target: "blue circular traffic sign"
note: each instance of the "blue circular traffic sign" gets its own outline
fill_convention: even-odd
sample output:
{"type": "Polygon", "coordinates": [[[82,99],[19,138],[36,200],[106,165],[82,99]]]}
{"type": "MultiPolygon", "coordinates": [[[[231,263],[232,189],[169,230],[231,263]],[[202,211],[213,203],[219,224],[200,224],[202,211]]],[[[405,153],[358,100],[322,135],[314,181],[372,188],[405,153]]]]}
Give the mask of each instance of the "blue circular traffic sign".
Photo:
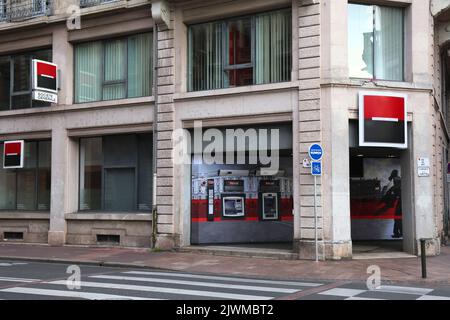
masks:
{"type": "Polygon", "coordinates": [[[308,152],[311,159],[315,161],[320,161],[322,158],[323,154],[323,150],[320,144],[314,144],[312,145],[311,145],[308,152]]]}

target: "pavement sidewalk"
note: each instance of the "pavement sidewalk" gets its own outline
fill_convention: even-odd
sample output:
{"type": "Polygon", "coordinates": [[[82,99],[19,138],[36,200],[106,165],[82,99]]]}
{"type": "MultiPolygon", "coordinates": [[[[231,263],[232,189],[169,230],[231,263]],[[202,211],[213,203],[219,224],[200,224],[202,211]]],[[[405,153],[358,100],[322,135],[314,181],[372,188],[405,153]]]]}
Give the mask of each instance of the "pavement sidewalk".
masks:
{"type": "Polygon", "coordinates": [[[143,267],[197,273],[208,273],[232,276],[247,276],[288,280],[351,281],[365,281],[368,277],[367,268],[372,265],[378,265],[381,270],[382,281],[399,283],[403,282],[407,283],[443,285],[450,285],[450,247],[443,247],[440,256],[427,258],[428,279],[423,280],[421,276],[420,258],[382,259],[315,262],[300,260],[279,260],[264,258],[253,258],[169,251],[163,252],[152,252],[148,249],[142,249],[91,247],[77,247],[73,246],[55,247],[44,245],[18,244],[0,244],[0,259],[52,262],[91,264],[109,266],[135,268],[143,267]]]}

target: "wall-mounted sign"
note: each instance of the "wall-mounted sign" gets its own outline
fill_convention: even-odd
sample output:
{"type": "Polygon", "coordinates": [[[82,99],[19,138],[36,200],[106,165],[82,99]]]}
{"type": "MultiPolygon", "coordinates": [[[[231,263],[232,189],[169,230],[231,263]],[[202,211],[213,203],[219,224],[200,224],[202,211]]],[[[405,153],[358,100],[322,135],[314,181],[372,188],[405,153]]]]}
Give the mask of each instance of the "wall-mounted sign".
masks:
{"type": "Polygon", "coordinates": [[[311,167],[311,163],[310,159],[303,159],[302,164],[303,168],[309,168],[311,167]]]}
{"type": "Polygon", "coordinates": [[[450,163],[447,163],[447,183],[450,183],[450,163]]]}
{"type": "Polygon", "coordinates": [[[21,140],[16,141],[4,141],[3,158],[3,168],[8,169],[23,168],[24,162],[24,142],[25,141],[21,140]]]}
{"type": "Polygon", "coordinates": [[[429,158],[418,158],[418,176],[421,177],[429,177],[430,175],[430,162],[429,158]]]}
{"type": "Polygon", "coordinates": [[[359,145],[365,147],[387,147],[407,149],[407,96],[403,94],[396,94],[384,92],[359,92],[359,145]]]}
{"type": "Polygon", "coordinates": [[[32,61],[32,96],[33,100],[53,103],[57,103],[57,80],[57,65],[52,63],[40,60],[34,59],[32,61]]]}

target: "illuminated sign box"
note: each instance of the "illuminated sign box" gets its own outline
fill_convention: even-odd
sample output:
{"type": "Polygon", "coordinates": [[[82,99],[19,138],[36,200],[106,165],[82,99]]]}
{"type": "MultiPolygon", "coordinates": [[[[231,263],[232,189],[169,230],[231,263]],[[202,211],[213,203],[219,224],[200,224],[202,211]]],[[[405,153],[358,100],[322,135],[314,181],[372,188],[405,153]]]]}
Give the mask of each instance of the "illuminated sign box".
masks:
{"type": "Polygon", "coordinates": [[[23,168],[24,162],[24,142],[25,141],[21,140],[16,141],[4,141],[3,158],[3,168],[8,169],[23,168]]]}
{"type": "Polygon", "coordinates": [[[33,100],[53,103],[57,103],[58,82],[57,71],[57,65],[50,62],[34,59],[32,61],[32,89],[33,93],[32,96],[33,100]]]}
{"type": "Polygon", "coordinates": [[[362,147],[387,147],[407,149],[407,97],[403,94],[395,94],[383,92],[360,92],[359,97],[359,145],[362,147]]]}

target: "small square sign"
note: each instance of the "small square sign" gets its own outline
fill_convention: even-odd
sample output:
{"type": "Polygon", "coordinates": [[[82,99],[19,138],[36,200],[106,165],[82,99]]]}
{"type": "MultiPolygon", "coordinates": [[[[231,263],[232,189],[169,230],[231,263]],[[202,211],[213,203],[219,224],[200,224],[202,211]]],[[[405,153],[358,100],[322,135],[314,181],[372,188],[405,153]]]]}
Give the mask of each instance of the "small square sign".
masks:
{"type": "Polygon", "coordinates": [[[311,174],[314,176],[321,176],[322,174],[322,163],[318,161],[316,162],[311,162],[311,174]]]}
{"type": "Polygon", "coordinates": [[[16,141],[4,141],[3,158],[3,168],[8,169],[23,168],[24,152],[24,140],[20,140],[16,141]]]}

